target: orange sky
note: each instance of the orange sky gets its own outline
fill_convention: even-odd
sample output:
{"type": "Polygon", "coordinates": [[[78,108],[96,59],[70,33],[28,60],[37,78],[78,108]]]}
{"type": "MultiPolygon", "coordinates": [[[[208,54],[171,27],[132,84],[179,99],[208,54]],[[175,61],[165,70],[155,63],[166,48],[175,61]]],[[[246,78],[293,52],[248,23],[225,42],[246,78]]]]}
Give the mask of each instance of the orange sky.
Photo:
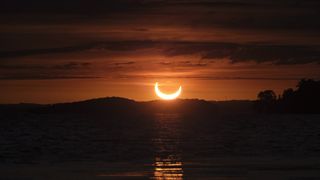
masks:
{"type": "Polygon", "coordinates": [[[186,0],[158,1],[142,1],[138,3],[129,0],[91,1],[84,3],[69,1],[61,5],[62,1],[44,1],[34,0],[34,4],[23,3],[13,0],[5,3],[0,9],[0,86],[0,103],[14,103],[25,102],[48,103],[74,101],[98,97],[115,96],[125,97],[141,101],[156,99],[152,85],[157,81],[161,83],[164,90],[173,91],[180,85],[184,86],[181,98],[197,98],[211,100],[254,99],[259,91],[273,88],[279,95],[285,88],[294,87],[301,78],[320,79],[320,31],[318,3],[314,1],[292,3],[292,1],[274,2],[242,0],[218,1],[211,0],[203,1],[186,0]]]}
{"type": "MultiPolygon", "coordinates": [[[[93,81],[80,79],[82,80],[52,80],[49,82],[46,80],[25,80],[1,81],[0,84],[3,87],[1,91],[4,96],[1,96],[0,101],[5,103],[30,102],[45,103],[66,102],[89,99],[95,97],[116,96],[125,97],[141,101],[158,99],[154,92],[154,81],[140,80],[134,82],[127,80],[120,82],[111,82],[107,79],[101,79],[93,81]],[[15,97],[10,96],[13,93],[15,97]]],[[[196,80],[192,81],[180,79],[182,80],[167,81],[162,79],[163,81],[161,88],[164,92],[172,92],[176,90],[180,83],[183,87],[183,92],[180,98],[198,98],[210,100],[222,100],[245,99],[255,99],[257,93],[262,89],[273,89],[280,94],[284,88],[295,86],[296,82],[295,80],[280,81],[278,80],[263,80],[263,83],[259,80],[196,80]]]]}

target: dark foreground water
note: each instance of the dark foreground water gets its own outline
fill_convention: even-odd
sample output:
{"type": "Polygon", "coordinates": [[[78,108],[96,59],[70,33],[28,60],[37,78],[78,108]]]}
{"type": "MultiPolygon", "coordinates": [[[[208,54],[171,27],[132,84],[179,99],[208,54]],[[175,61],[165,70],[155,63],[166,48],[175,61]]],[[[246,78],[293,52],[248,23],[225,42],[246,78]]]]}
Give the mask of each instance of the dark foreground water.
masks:
{"type": "Polygon", "coordinates": [[[320,115],[268,115],[246,114],[216,114],[209,116],[202,116],[201,114],[185,115],[174,113],[157,113],[150,116],[142,116],[123,119],[125,117],[106,118],[99,115],[95,116],[67,114],[47,114],[21,113],[10,116],[6,115],[1,117],[0,136],[0,179],[16,180],[51,179],[161,179],[204,179],[227,180],[254,179],[288,179],[293,180],[297,179],[310,180],[320,179],[320,115]]]}

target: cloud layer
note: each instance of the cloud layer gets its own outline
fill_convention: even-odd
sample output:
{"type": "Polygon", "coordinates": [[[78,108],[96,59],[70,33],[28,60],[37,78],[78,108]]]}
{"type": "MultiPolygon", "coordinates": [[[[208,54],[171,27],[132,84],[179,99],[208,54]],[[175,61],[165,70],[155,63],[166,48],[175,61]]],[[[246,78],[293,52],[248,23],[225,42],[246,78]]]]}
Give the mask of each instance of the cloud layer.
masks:
{"type": "MultiPolygon", "coordinates": [[[[120,52],[133,52],[137,50],[152,49],[157,49],[162,54],[169,57],[176,56],[200,55],[200,59],[205,59],[218,60],[227,58],[233,63],[252,61],[259,63],[268,62],[276,64],[297,64],[316,63],[320,63],[320,46],[296,45],[256,44],[239,44],[233,43],[211,42],[196,42],[174,41],[114,41],[110,42],[100,42],[69,47],[23,50],[18,51],[0,52],[0,58],[12,58],[26,56],[48,54],[70,53],[94,50],[120,52]]],[[[133,64],[133,62],[119,62],[118,65],[125,64],[133,64]]],[[[65,67],[74,67],[78,64],[69,64],[65,67]]]]}
{"type": "Polygon", "coordinates": [[[0,101],[13,102],[29,97],[38,101],[73,100],[98,96],[115,95],[141,99],[151,99],[149,90],[150,82],[163,81],[185,83],[188,97],[215,99],[237,98],[255,98],[256,91],[266,88],[274,88],[279,91],[286,87],[296,84],[296,80],[302,78],[320,78],[320,0],[283,0],[279,1],[253,0],[88,0],[1,0],[0,5],[0,76],[1,95],[0,101]]]}

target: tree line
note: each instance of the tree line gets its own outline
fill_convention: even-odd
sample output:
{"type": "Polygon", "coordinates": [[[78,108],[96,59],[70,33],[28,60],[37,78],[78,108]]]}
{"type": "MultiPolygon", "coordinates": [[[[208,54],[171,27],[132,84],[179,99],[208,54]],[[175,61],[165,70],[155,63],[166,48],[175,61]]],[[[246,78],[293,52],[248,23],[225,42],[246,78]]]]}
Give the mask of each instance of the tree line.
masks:
{"type": "Polygon", "coordinates": [[[285,89],[282,94],[277,96],[273,90],[266,90],[259,92],[257,96],[257,100],[255,103],[255,108],[258,112],[271,113],[320,113],[320,80],[307,79],[303,79],[298,82],[295,89],[291,88],[285,89]]]}

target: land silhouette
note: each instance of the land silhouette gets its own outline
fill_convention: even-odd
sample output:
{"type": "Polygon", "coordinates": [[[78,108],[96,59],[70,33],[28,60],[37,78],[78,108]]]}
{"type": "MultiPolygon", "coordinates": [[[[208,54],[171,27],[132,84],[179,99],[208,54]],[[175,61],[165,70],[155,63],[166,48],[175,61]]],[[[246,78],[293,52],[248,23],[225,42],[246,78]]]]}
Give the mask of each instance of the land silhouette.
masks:
{"type": "Polygon", "coordinates": [[[276,113],[274,112],[283,113],[320,113],[320,82],[312,79],[302,79],[297,84],[295,89],[290,88],[283,91],[282,95],[277,96],[273,90],[265,90],[258,93],[258,99],[256,103],[256,108],[259,112],[263,112],[276,113]]]}
{"type": "Polygon", "coordinates": [[[285,89],[281,95],[277,95],[273,90],[264,90],[258,93],[257,100],[242,100],[220,101],[209,101],[198,99],[178,99],[171,101],[153,100],[155,101],[138,102],[130,99],[119,97],[113,97],[99,98],[75,102],[51,104],[44,105],[38,104],[29,104],[25,103],[17,104],[4,104],[0,105],[0,112],[3,114],[8,114],[17,112],[60,113],[81,113],[104,114],[110,116],[121,116],[131,114],[144,114],[160,112],[166,112],[191,114],[196,112],[209,113],[213,113],[227,111],[227,112],[260,113],[304,113],[308,114],[313,113],[320,113],[320,81],[309,79],[303,79],[298,82],[295,89],[285,89]]]}

